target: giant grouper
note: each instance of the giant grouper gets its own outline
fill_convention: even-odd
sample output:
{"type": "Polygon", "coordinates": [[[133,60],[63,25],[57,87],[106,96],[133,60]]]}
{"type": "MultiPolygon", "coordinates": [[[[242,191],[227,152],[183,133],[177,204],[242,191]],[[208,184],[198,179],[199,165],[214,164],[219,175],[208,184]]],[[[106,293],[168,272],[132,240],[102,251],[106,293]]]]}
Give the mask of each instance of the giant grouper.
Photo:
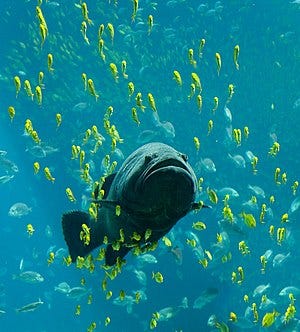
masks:
{"type": "Polygon", "coordinates": [[[75,262],[78,256],[83,257],[90,253],[93,249],[102,245],[104,240],[107,244],[105,255],[105,264],[110,266],[116,263],[118,256],[121,260],[135,246],[143,247],[154,243],[170,231],[175,224],[191,210],[199,208],[199,203],[194,203],[195,199],[197,184],[195,173],[189,164],[186,155],[163,143],[154,142],[142,146],[132,153],[124,162],[117,173],[107,176],[103,185],[104,195],[101,200],[95,200],[98,209],[96,218],[91,217],[88,213],[81,211],[70,211],[63,214],[62,219],[63,234],[73,262],[75,262]],[[82,235],[83,229],[88,232],[88,242],[82,235]],[[118,208],[119,213],[115,213],[118,208]]]}

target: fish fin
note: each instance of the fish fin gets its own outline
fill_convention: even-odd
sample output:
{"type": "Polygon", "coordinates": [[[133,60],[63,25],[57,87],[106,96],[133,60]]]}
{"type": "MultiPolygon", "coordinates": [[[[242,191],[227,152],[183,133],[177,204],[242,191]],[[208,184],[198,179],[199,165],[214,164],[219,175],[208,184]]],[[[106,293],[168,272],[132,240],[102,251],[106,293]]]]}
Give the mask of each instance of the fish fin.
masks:
{"type": "Polygon", "coordinates": [[[105,190],[104,191],[104,195],[102,199],[106,199],[108,195],[111,185],[117,173],[112,173],[114,174],[111,174],[106,177],[105,178],[105,182],[103,184],[101,189],[105,190]]]}
{"type": "Polygon", "coordinates": [[[200,210],[202,208],[212,208],[212,206],[199,203],[195,202],[193,202],[191,206],[191,210],[200,210]]]}
{"type": "Polygon", "coordinates": [[[118,256],[119,257],[122,259],[131,249],[130,247],[122,246],[121,246],[119,250],[114,250],[111,244],[110,244],[106,247],[105,258],[105,264],[109,266],[110,266],[114,265],[117,261],[118,256]]]}
{"type": "Polygon", "coordinates": [[[101,238],[97,236],[93,231],[89,214],[81,211],[69,211],[71,212],[64,213],[62,217],[62,225],[64,237],[68,247],[70,256],[71,256],[73,262],[75,262],[78,256],[84,257],[95,248],[101,245],[101,238]],[[80,233],[82,230],[82,224],[86,224],[90,228],[90,242],[87,246],[80,238],[80,233]]]}

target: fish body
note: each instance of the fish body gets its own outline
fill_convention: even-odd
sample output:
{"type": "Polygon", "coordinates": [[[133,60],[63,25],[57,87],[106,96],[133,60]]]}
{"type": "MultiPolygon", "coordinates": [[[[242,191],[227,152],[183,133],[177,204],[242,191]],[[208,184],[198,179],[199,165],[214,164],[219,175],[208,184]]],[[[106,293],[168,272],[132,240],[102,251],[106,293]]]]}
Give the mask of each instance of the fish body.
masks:
{"type": "Polygon", "coordinates": [[[126,159],[118,172],[107,176],[103,187],[105,195],[99,203],[100,207],[97,214],[97,220],[90,218],[89,214],[81,211],[73,211],[63,214],[62,221],[63,232],[73,263],[78,256],[85,256],[95,248],[103,244],[104,238],[109,240],[106,250],[106,265],[113,265],[118,257],[122,258],[134,247],[141,246],[154,243],[171,230],[178,221],[194,208],[194,203],[197,185],[195,173],[187,161],[187,157],[166,144],[154,142],[144,145],[135,151],[126,159]],[[80,239],[80,233],[82,229],[82,224],[86,224],[90,229],[90,244],[84,244],[80,239]],[[113,250],[112,244],[118,240],[120,244],[119,250],[113,250]],[[116,215],[116,206],[120,207],[121,214],[116,215]],[[120,242],[120,230],[123,234],[120,242]]]}
{"type": "Polygon", "coordinates": [[[20,218],[21,217],[29,214],[29,213],[33,210],[24,203],[19,202],[14,204],[10,207],[8,214],[11,217],[16,217],[20,218]]]}
{"type": "Polygon", "coordinates": [[[201,310],[203,307],[211,302],[217,297],[218,293],[218,289],[214,288],[208,288],[202,292],[198,298],[196,298],[193,304],[193,308],[201,310]]]}
{"type": "Polygon", "coordinates": [[[17,275],[13,275],[13,279],[18,279],[23,281],[27,283],[33,284],[40,283],[44,281],[44,277],[39,273],[34,271],[24,271],[17,275]]]}
{"type": "Polygon", "coordinates": [[[38,301],[25,305],[22,307],[16,309],[17,312],[30,312],[34,311],[40,306],[43,304],[44,304],[44,302],[40,300],[39,299],[38,301]]]}

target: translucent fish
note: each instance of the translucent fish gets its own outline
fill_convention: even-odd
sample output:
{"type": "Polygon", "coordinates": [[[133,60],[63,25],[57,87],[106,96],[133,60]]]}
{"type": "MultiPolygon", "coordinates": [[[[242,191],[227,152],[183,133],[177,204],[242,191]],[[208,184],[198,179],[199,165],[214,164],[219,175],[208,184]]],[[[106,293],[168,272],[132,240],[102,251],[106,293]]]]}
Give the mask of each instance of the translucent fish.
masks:
{"type": "Polygon", "coordinates": [[[196,298],[193,304],[193,308],[201,310],[203,307],[211,302],[216,298],[218,294],[218,290],[215,288],[208,288],[202,292],[198,298],[196,298]]]}
{"type": "Polygon", "coordinates": [[[74,299],[78,301],[83,297],[87,295],[89,291],[88,289],[84,287],[78,286],[79,287],[75,287],[71,288],[67,294],[67,297],[74,299]]]}
{"type": "Polygon", "coordinates": [[[13,279],[18,279],[27,283],[33,284],[40,283],[44,281],[44,277],[39,273],[34,271],[24,271],[17,275],[13,275],[13,279]]]}
{"type": "Polygon", "coordinates": [[[227,123],[231,124],[232,120],[232,116],[231,112],[227,106],[224,107],[224,112],[225,118],[227,123]]]}
{"type": "Polygon", "coordinates": [[[287,296],[291,293],[295,296],[300,295],[300,289],[298,287],[292,286],[286,286],[288,287],[284,287],[279,293],[279,296],[287,296]]]}
{"type": "Polygon", "coordinates": [[[14,178],[14,175],[3,175],[5,176],[0,176],[0,184],[3,184],[8,182],[14,178]]]}
{"type": "Polygon", "coordinates": [[[8,214],[9,216],[14,217],[20,218],[21,217],[29,214],[29,213],[33,210],[24,203],[19,202],[14,204],[10,207],[8,214]]]}
{"type": "Polygon", "coordinates": [[[249,184],[248,187],[249,190],[256,196],[258,196],[262,198],[265,198],[265,193],[263,189],[261,187],[253,185],[253,186],[249,184]]]}
{"type": "Polygon", "coordinates": [[[267,290],[271,287],[270,283],[266,284],[262,284],[256,287],[253,292],[253,297],[256,297],[261,296],[266,293],[267,290]]]}
{"type": "Polygon", "coordinates": [[[273,260],[272,264],[273,262],[273,267],[282,267],[290,257],[290,252],[286,254],[278,254],[274,256],[273,260]]]}
{"type": "Polygon", "coordinates": [[[236,155],[232,156],[232,155],[228,153],[228,156],[233,163],[237,168],[244,168],[246,167],[246,163],[244,158],[240,155],[236,155]]]}
{"type": "Polygon", "coordinates": [[[68,283],[64,282],[59,283],[56,287],[55,285],[54,290],[60,293],[64,294],[68,294],[70,292],[71,288],[68,283]]]}
{"type": "Polygon", "coordinates": [[[237,198],[239,197],[239,193],[233,188],[229,187],[224,187],[217,191],[219,197],[222,198],[226,196],[227,195],[231,196],[229,197],[237,198]]]}
{"type": "Polygon", "coordinates": [[[298,198],[295,198],[291,204],[290,208],[289,209],[288,213],[291,214],[295,212],[299,209],[300,205],[300,196],[296,197],[298,198]]]}
{"type": "Polygon", "coordinates": [[[16,309],[17,312],[30,312],[34,311],[40,306],[45,303],[39,299],[37,302],[33,302],[16,309]]]}
{"type": "Polygon", "coordinates": [[[209,158],[205,158],[203,159],[199,159],[201,160],[197,163],[196,164],[195,169],[200,168],[200,170],[203,170],[208,173],[215,173],[216,171],[216,167],[213,161],[209,158]]]}

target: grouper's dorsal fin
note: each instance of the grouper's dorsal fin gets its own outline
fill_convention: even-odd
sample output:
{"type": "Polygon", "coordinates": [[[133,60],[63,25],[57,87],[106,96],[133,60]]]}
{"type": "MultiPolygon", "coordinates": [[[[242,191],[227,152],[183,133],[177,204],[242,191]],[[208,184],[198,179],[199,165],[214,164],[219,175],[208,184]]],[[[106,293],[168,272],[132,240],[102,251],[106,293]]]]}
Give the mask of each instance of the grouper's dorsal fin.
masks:
{"type": "Polygon", "coordinates": [[[106,199],[108,195],[110,189],[113,181],[117,173],[112,173],[114,174],[111,174],[106,177],[105,178],[105,182],[103,184],[101,189],[105,190],[104,191],[104,195],[102,199],[106,199]]]}

